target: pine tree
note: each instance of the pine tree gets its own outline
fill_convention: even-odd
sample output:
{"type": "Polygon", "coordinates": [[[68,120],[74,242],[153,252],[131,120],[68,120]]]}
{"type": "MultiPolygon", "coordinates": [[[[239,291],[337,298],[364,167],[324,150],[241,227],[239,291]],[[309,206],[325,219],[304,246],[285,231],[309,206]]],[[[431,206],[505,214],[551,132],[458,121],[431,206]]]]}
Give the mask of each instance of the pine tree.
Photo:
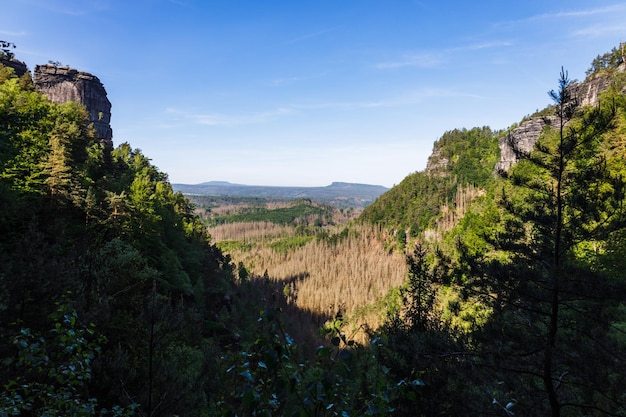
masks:
{"type": "Polygon", "coordinates": [[[503,253],[498,259],[482,263],[474,261],[474,277],[482,276],[480,284],[496,315],[484,330],[485,344],[484,353],[488,352],[496,367],[513,374],[510,388],[526,401],[526,415],[542,415],[561,416],[565,407],[613,415],[618,403],[607,394],[611,389],[608,376],[599,374],[598,367],[616,368],[614,345],[608,336],[616,299],[624,294],[624,282],[611,281],[601,271],[588,269],[576,256],[577,249],[590,242],[602,242],[626,225],[624,207],[624,180],[609,169],[601,149],[602,135],[611,128],[616,112],[615,106],[611,103],[591,109],[578,107],[566,71],[561,71],[558,90],[549,93],[555,104],[557,123],[542,136],[532,152],[517,151],[521,160],[511,173],[510,179],[513,186],[505,191],[502,198],[504,230],[494,243],[503,253]],[[586,366],[592,360],[595,366],[586,366]]]}

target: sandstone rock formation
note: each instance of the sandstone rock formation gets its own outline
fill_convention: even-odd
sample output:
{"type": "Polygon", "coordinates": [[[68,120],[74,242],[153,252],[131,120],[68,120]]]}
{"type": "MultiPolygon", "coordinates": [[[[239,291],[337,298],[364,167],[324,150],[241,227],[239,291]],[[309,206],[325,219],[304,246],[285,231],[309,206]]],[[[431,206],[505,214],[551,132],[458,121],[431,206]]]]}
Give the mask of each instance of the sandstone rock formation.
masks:
{"type": "MultiPolygon", "coordinates": [[[[600,72],[600,73],[592,75],[584,81],[580,83],[576,83],[572,85],[573,94],[578,100],[579,105],[584,106],[594,106],[598,104],[600,93],[608,88],[611,84],[612,75],[607,72],[600,72]]],[[[622,63],[614,70],[617,72],[626,72],[626,63],[622,63]]]]}
{"type": "Polygon", "coordinates": [[[7,58],[3,56],[0,60],[0,64],[12,68],[17,76],[19,77],[23,76],[27,71],[28,73],[28,69],[25,63],[14,58],[8,59],[7,58]]]}
{"type": "Polygon", "coordinates": [[[445,176],[447,175],[447,169],[449,162],[448,158],[443,157],[441,154],[441,149],[435,146],[432,152],[427,161],[426,170],[430,175],[445,176]]]}
{"type": "Polygon", "coordinates": [[[532,150],[543,130],[558,119],[554,116],[546,117],[534,117],[521,123],[521,124],[499,140],[500,156],[500,161],[496,163],[495,172],[506,172],[518,161],[518,157],[516,151],[529,152],[532,150]]]}
{"type": "Polygon", "coordinates": [[[112,146],[112,130],[110,126],[111,110],[111,104],[107,97],[107,93],[99,79],[94,75],[65,66],[58,66],[51,64],[35,66],[33,81],[37,89],[55,103],[63,103],[71,100],[85,105],[100,139],[106,143],[112,146]]]}
{"type": "MultiPolygon", "coordinates": [[[[499,141],[499,145],[501,152],[501,157],[495,168],[495,172],[507,172],[518,160],[515,149],[524,152],[528,152],[532,150],[543,129],[547,126],[556,122],[556,116],[550,116],[548,117],[534,117],[522,123],[499,141]]],[[[607,72],[602,72],[591,76],[584,81],[579,83],[573,83],[571,86],[572,95],[580,106],[598,106],[600,93],[610,87],[612,76],[607,72]]],[[[618,72],[626,72],[626,63],[622,63],[616,70],[618,72]]]]}

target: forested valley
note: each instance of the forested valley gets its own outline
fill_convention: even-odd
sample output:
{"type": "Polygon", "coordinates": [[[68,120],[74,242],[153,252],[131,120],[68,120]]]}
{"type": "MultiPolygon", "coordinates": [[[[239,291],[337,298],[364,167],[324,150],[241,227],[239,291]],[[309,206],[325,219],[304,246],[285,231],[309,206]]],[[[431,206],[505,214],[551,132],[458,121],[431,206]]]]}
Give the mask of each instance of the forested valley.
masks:
{"type": "Polygon", "coordinates": [[[338,208],[311,201],[189,196],[174,192],[166,174],[159,171],[141,151],[124,142],[116,146],[99,140],[85,108],[77,103],[56,104],[37,91],[28,72],[19,78],[9,66],[0,66],[0,361],[0,416],[513,416],[626,416],[626,94],[626,75],[621,47],[594,58],[586,78],[608,80],[595,105],[579,103],[580,90],[564,70],[555,72],[555,89],[549,93],[554,103],[502,132],[483,127],[448,130],[435,142],[427,170],[414,172],[362,211],[338,208]],[[531,150],[514,141],[513,131],[528,120],[539,120],[545,125],[531,150]],[[516,157],[513,164],[497,169],[503,145],[516,157]]]}

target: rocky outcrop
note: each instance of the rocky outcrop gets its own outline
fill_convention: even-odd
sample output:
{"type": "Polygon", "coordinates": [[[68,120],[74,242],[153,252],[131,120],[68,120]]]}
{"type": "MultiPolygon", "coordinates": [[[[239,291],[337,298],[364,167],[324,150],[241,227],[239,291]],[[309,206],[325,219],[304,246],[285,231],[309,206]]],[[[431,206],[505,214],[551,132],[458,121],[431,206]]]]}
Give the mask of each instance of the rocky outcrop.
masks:
{"type": "Polygon", "coordinates": [[[508,172],[511,167],[519,160],[518,155],[520,152],[525,153],[530,152],[533,148],[542,132],[546,127],[553,124],[558,119],[554,116],[549,116],[545,117],[534,117],[521,123],[521,124],[499,140],[500,156],[500,161],[496,163],[495,172],[508,172]]]}
{"type": "Polygon", "coordinates": [[[613,71],[618,72],[626,72],[626,63],[622,63],[612,71],[604,71],[590,76],[584,81],[580,83],[576,83],[571,86],[572,90],[573,96],[577,98],[579,106],[596,106],[599,102],[599,97],[601,92],[609,88],[612,82],[613,76],[613,71]]]}
{"type": "Polygon", "coordinates": [[[3,55],[0,60],[0,64],[7,67],[13,68],[14,72],[18,77],[22,77],[26,73],[29,71],[25,63],[16,59],[12,56],[10,59],[3,55]]]}
{"type": "Polygon", "coordinates": [[[427,161],[426,169],[425,169],[428,174],[438,176],[445,176],[448,174],[447,171],[449,160],[441,155],[441,148],[435,144],[432,152],[427,161]]]}
{"type": "MultiPolygon", "coordinates": [[[[544,128],[549,125],[553,125],[558,119],[554,116],[546,117],[534,117],[524,122],[518,127],[502,138],[499,142],[501,157],[495,168],[495,172],[507,172],[518,160],[516,150],[524,153],[532,150],[544,128]]],[[[585,81],[578,83],[573,83],[570,88],[572,95],[578,106],[598,106],[600,94],[610,87],[613,78],[611,73],[607,72],[602,72],[588,77],[585,81]]],[[[623,63],[614,70],[617,72],[626,72],[626,63],[623,63]]]]}
{"type": "Polygon", "coordinates": [[[111,110],[111,104],[107,97],[106,90],[98,78],[94,75],[65,66],[58,66],[51,64],[35,66],[33,81],[36,87],[40,92],[48,96],[51,101],[57,103],[62,103],[70,101],[81,103],[85,106],[88,112],[100,139],[106,143],[112,144],[112,130],[110,126],[111,110]]]}

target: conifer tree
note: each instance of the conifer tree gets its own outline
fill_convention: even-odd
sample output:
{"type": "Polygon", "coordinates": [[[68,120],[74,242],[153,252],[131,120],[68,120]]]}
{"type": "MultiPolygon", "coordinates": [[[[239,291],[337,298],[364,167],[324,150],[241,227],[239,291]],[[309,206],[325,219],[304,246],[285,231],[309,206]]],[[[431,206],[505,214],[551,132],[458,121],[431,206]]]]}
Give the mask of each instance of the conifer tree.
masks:
{"type": "Polygon", "coordinates": [[[611,128],[616,111],[612,103],[594,108],[578,108],[566,71],[561,71],[558,90],[549,93],[555,104],[556,124],[544,134],[531,152],[517,151],[520,161],[509,176],[513,186],[502,194],[504,230],[493,243],[503,253],[500,258],[481,264],[479,273],[485,280],[480,284],[487,300],[491,300],[495,315],[483,333],[486,339],[484,351],[499,369],[513,374],[510,388],[523,399],[526,415],[569,415],[564,409],[590,410],[612,416],[619,404],[608,393],[611,389],[608,377],[599,375],[597,368],[611,369],[617,366],[609,334],[616,296],[623,293],[624,282],[610,281],[601,271],[588,269],[576,256],[576,249],[588,242],[601,242],[625,226],[624,197],[624,180],[608,168],[601,149],[602,135],[611,128]],[[596,364],[592,367],[586,366],[589,360],[596,364]]]}

